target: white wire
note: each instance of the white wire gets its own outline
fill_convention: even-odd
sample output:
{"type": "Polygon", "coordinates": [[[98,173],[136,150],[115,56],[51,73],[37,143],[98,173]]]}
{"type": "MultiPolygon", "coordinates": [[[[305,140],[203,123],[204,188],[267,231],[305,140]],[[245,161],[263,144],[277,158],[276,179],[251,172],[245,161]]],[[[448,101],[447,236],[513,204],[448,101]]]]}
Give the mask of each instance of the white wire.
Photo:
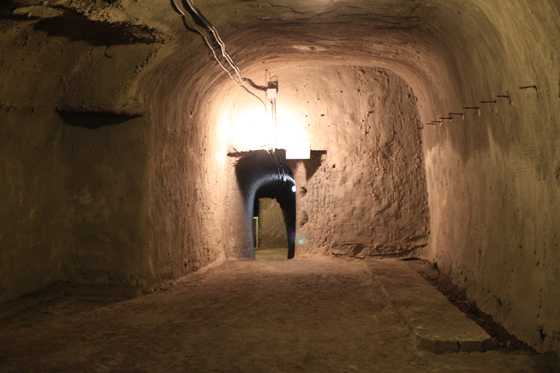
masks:
{"type": "MultiPolygon", "coordinates": [[[[246,83],[258,90],[265,91],[267,87],[261,87],[257,86],[251,81],[243,77],[238,67],[226,51],[224,43],[219,36],[218,32],[198,10],[190,0],[185,0],[191,9],[213,34],[214,38],[219,45],[223,56],[231,67],[233,68],[241,83],[246,83]]],[[[214,49],[205,34],[195,26],[190,26],[202,36],[205,42],[210,49],[215,59],[219,65],[228,75],[234,83],[245,90],[259,100],[264,106],[267,113],[268,113],[268,107],[264,101],[254,93],[249,90],[246,86],[237,82],[229,71],[220,61],[216,54],[214,49]]],[[[186,19],[186,15],[178,6],[174,0],[171,0],[174,8],[181,16],[186,25],[186,19]]]]}
{"type": "MultiPolygon", "coordinates": [[[[229,76],[233,82],[239,86],[241,86],[241,84],[237,82],[231,74],[226,68],[219,60],[216,54],[214,49],[211,45],[207,37],[195,26],[190,26],[200,34],[207,45],[211,51],[216,61],[220,66],[229,76]]],[[[186,15],[178,6],[175,1],[176,0],[172,0],[173,5],[176,11],[178,11],[185,22],[186,22],[186,15]]]]}
{"type": "Polygon", "coordinates": [[[213,34],[214,38],[219,45],[223,56],[231,67],[233,68],[241,82],[246,83],[250,85],[254,88],[258,90],[265,91],[267,87],[262,87],[258,86],[251,81],[243,77],[239,68],[234,62],[230,55],[227,53],[225,44],[222,39],[221,39],[217,30],[199,11],[192,0],[185,0],[188,5],[193,13],[202,21],[209,31],[213,34]]]}

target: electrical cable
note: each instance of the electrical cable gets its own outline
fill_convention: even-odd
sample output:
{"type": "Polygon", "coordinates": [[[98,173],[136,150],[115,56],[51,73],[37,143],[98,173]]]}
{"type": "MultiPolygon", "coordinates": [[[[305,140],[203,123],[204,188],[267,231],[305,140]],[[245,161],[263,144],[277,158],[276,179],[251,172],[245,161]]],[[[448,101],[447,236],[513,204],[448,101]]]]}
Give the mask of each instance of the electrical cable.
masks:
{"type": "Polygon", "coordinates": [[[195,5],[192,0],[183,0],[188,5],[191,10],[213,35],[215,40],[219,45],[223,56],[231,67],[233,68],[240,81],[244,83],[248,83],[250,85],[254,88],[261,91],[266,91],[267,87],[257,85],[249,79],[243,77],[239,68],[234,62],[230,55],[227,53],[225,44],[219,35],[217,30],[202,14],[195,5]]]}
{"type": "MultiPolygon", "coordinates": [[[[241,83],[247,83],[253,88],[262,91],[266,91],[266,87],[258,86],[249,79],[243,77],[238,67],[226,51],[225,44],[221,39],[216,29],[210,23],[198,10],[192,1],[188,0],[182,0],[188,4],[191,10],[212,34],[219,45],[223,56],[231,67],[233,68],[241,83]]],[[[230,72],[221,62],[215,52],[214,48],[211,44],[206,35],[195,26],[194,27],[187,24],[185,12],[178,6],[175,0],[170,0],[175,11],[181,15],[184,24],[187,29],[191,28],[200,34],[211,51],[215,59],[219,65],[228,75],[235,84],[244,89],[260,101],[268,114],[268,107],[262,99],[253,92],[252,92],[243,84],[236,81],[230,72]]]]}
{"type": "Polygon", "coordinates": [[[214,38],[219,45],[220,45],[223,57],[227,60],[230,65],[235,71],[238,77],[241,81],[250,85],[254,88],[261,91],[266,91],[267,87],[257,85],[251,80],[243,77],[239,68],[234,62],[230,55],[227,53],[225,44],[219,35],[217,30],[200,12],[192,0],[184,0],[189,6],[192,11],[214,36],[214,38]]]}
{"type": "MultiPolygon", "coordinates": [[[[185,25],[187,27],[191,27],[200,34],[207,45],[210,49],[214,56],[217,62],[228,75],[229,75],[233,82],[239,86],[241,86],[233,77],[229,71],[226,68],[219,60],[216,54],[214,49],[211,45],[207,37],[195,26],[185,25]]],[[[186,23],[186,16],[184,12],[179,8],[175,2],[175,0],[171,0],[174,8],[181,15],[184,22],[186,23]]]]}
{"type": "MultiPolygon", "coordinates": [[[[214,48],[207,37],[196,25],[195,19],[195,26],[190,26],[187,22],[185,13],[177,4],[174,0],[170,0],[175,11],[181,15],[183,23],[188,30],[192,29],[202,36],[203,40],[211,51],[214,58],[222,69],[224,70],[235,84],[244,89],[260,101],[265,107],[266,111],[268,115],[268,107],[264,101],[253,92],[251,92],[245,84],[247,84],[252,88],[266,93],[268,87],[260,86],[256,84],[251,80],[243,76],[240,70],[226,50],[226,46],[215,27],[202,15],[195,5],[192,0],[183,0],[183,7],[186,2],[191,12],[191,15],[195,15],[198,19],[213,36],[214,39],[219,46],[223,57],[234,71],[241,83],[237,82],[230,72],[219,59],[214,48]]],[[[274,198],[279,191],[282,184],[286,182],[286,167],[283,163],[276,149],[276,144],[274,144],[273,152],[267,151],[272,161],[276,166],[279,180],[273,189],[273,194],[274,198]]],[[[274,117],[273,119],[276,123],[275,110],[275,98],[271,98],[271,103],[274,117]]],[[[270,79],[268,69],[265,73],[265,80],[270,79]]]]}
{"type": "MultiPolygon", "coordinates": [[[[232,59],[225,49],[225,43],[223,42],[214,26],[202,15],[191,0],[182,0],[186,2],[191,10],[213,35],[215,40],[220,46],[222,55],[233,69],[241,82],[247,82],[255,89],[266,92],[267,87],[262,87],[255,84],[249,79],[243,77],[239,68],[232,59]]],[[[214,49],[206,36],[196,26],[192,28],[198,32],[203,38],[208,47],[210,48],[214,57],[223,70],[226,71],[234,83],[243,88],[262,102],[267,112],[268,112],[268,108],[262,99],[249,90],[245,86],[238,83],[227,69],[219,60],[214,49]]],[[[286,182],[286,168],[275,148],[272,153],[268,152],[273,162],[276,166],[279,179],[279,182],[286,182]]],[[[171,0],[174,8],[182,17],[184,22],[186,23],[186,15],[178,6],[175,2],[175,0],[171,0]]],[[[265,81],[268,76],[269,72],[265,70],[265,81]]]]}

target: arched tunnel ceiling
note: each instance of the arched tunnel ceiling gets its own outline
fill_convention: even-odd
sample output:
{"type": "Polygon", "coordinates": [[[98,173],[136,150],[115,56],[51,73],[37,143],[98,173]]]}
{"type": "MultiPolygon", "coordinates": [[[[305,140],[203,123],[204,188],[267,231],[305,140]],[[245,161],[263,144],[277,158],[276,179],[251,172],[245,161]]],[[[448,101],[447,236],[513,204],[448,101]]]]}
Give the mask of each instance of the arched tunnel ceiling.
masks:
{"type": "MultiPolygon", "coordinates": [[[[514,46],[516,36],[524,35],[524,27],[533,29],[535,40],[548,39],[549,33],[534,23],[529,23],[519,16],[539,6],[543,14],[557,15],[558,9],[547,3],[532,5],[517,1],[497,4],[479,0],[461,2],[398,0],[372,1],[313,1],[277,0],[273,1],[199,1],[195,3],[203,14],[216,26],[235,61],[246,75],[258,81],[262,79],[263,63],[270,69],[288,64],[347,64],[388,68],[400,74],[414,89],[420,101],[419,110],[424,121],[433,120],[469,103],[480,99],[480,90],[490,94],[514,88],[489,85],[485,76],[493,76],[496,83],[516,75],[524,85],[521,74],[534,75],[526,70],[516,71],[513,60],[530,58],[531,51],[514,46]],[[471,90],[463,89],[467,83],[471,90]]],[[[80,37],[93,45],[128,43],[153,43],[170,42],[176,46],[172,59],[177,66],[194,55],[203,60],[197,72],[185,68],[185,75],[201,73],[215,74],[216,65],[199,35],[186,29],[170,0],[145,1],[69,0],[36,1],[11,0],[5,7],[13,19],[37,19],[37,30],[60,36],[73,30],[82,30],[81,36],[75,33],[68,37],[80,37]],[[80,16],[84,19],[82,27],[66,27],[80,24],[80,16]],[[60,25],[56,28],[49,19],[60,25]]],[[[187,28],[195,25],[191,17],[186,16],[187,28]]]]}
{"type": "MultiPolygon", "coordinates": [[[[459,83],[455,66],[457,57],[450,48],[459,45],[462,51],[468,50],[470,43],[464,43],[466,28],[475,28],[489,38],[496,33],[492,24],[474,3],[459,4],[442,1],[405,1],[401,0],[383,1],[306,1],[280,0],[267,2],[251,1],[197,1],[197,6],[218,29],[227,45],[229,52],[247,75],[261,80],[263,62],[268,63],[267,68],[274,68],[274,64],[323,63],[348,64],[389,68],[401,74],[414,88],[426,108],[441,104],[438,92],[445,86],[447,94],[452,88],[457,94],[459,83]]],[[[186,30],[179,15],[167,0],[137,2],[133,1],[83,1],[55,0],[49,1],[11,1],[12,17],[37,18],[36,29],[54,35],[80,38],[93,45],[128,43],[154,43],[171,40],[178,44],[176,56],[178,64],[184,58],[181,49],[188,55],[197,50],[205,60],[204,70],[217,67],[208,58],[210,54],[199,35],[186,30]]],[[[186,17],[189,27],[194,26],[192,18],[186,17]]],[[[432,113],[425,112],[427,119],[432,113]]]]}
{"type": "MultiPolygon", "coordinates": [[[[403,76],[415,89],[424,107],[428,109],[440,104],[439,92],[445,87],[447,94],[457,94],[455,76],[454,60],[445,43],[447,36],[453,33],[445,24],[447,16],[456,14],[443,3],[438,6],[410,1],[394,1],[376,2],[366,1],[342,2],[310,2],[281,1],[268,3],[256,2],[205,2],[200,4],[200,8],[217,26],[227,44],[230,53],[246,75],[260,82],[265,68],[273,71],[279,67],[320,64],[331,64],[381,67],[393,70],[403,76]],[[448,29],[444,34],[437,28],[448,29]]],[[[434,114],[427,110],[426,117],[434,114]]]]}

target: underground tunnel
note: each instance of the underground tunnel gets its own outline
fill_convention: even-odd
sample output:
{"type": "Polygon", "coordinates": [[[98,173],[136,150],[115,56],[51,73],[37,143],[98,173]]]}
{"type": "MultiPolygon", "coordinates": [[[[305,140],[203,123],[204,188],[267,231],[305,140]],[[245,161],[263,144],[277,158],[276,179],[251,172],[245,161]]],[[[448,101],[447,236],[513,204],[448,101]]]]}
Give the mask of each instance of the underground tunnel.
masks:
{"type": "Polygon", "coordinates": [[[265,150],[248,154],[238,160],[235,167],[237,183],[244,200],[246,219],[246,227],[250,227],[250,237],[248,246],[252,248],[251,257],[255,256],[256,243],[259,235],[252,224],[255,216],[259,217],[259,202],[264,203],[263,199],[274,199],[278,204],[282,213],[283,227],[286,235],[285,244],[278,248],[287,248],[286,259],[292,259],[295,253],[296,221],[296,202],[295,193],[297,189],[291,171],[284,163],[279,153],[271,154],[265,150]],[[252,238],[257,236],[257,240],[252,238]]]}
{"type": "Polygon", "coordinates": [[[9,0],[0,5],[0,288],[0,308],[60,285],[126,287],[145,294],[170,288],[172,282],[222,263],[248,262],[255,258],[254,212],[260,198],[270,198],[280,204],[290,259],[277,265],[298,265],[306,260],[368,260],[422,259],[433,266],[483,312],[537,353],[560,354],[560,51],[560,4],[554,0],[461,1],[427,0],[269,1],[179,0],[9,0]],[[304,156],[289,153],[304,148],[304,156]]]}

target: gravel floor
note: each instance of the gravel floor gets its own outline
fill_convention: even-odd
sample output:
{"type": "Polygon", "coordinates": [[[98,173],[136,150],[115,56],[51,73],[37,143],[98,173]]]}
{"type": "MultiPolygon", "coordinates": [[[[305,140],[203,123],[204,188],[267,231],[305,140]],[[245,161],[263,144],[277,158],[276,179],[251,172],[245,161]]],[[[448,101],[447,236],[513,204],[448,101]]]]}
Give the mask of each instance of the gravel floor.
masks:
{"type": "Polygon", "coordinates": [[[66,297],[37,306],[0,324],[0,372],[298,372],[555,372],[553,357],[501,351],[436,355],[415,349],[407,328],[398,317],[362,261],[330,258],[311,258],[285,261],[227,261],[204,272],[187,276],[170,289],[120,302],[80,299],[66,297]]]}

